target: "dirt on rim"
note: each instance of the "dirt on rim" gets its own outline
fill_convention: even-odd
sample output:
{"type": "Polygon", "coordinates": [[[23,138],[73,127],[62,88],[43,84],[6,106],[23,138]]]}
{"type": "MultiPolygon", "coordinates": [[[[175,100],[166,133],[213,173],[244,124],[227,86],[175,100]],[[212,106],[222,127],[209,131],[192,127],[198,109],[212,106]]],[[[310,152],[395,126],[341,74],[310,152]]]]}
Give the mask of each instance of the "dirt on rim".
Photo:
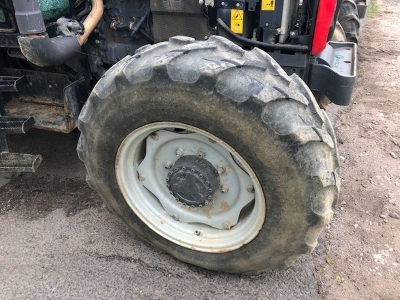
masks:
{"type": "MultiPolygon", "coordinates": [[[[400,9],[399,2],[395,0],[376,0],[369,4],[370,11],[362,31],[358,52],[359,59],[358,70],[358,79],[351,106],[340,110],[336,113],[337,119],[335,126],[339,147],[341,166],[341,193],[332,222],[325,231],[315,254],[316,275],[319,285],[319,294],[321,299],[400,299],[400,121],[400,44],[398,33],[400,26],[400,9]]],[[[332,112],[335,108],[327,107],[332,112]]]]}

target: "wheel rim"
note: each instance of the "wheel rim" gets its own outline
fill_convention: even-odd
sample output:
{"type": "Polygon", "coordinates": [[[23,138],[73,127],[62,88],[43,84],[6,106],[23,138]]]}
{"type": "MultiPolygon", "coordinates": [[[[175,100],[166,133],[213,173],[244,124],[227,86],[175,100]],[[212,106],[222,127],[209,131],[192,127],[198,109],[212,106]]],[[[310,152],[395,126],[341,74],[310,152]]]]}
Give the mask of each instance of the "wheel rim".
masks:
{"type": "Polygon", "coordinates": [[[159,122],[146,125],[130,133],[121,144],[117,154],[115,168],[118,184],[126,202],[138,217],[155,232],[168,240],[183,247],[203,252],[228,252],[239,248],[256,237],[263,224],[266,210],[264,196],[259,182],[254,172],[244,159],[230,146],[211,134],[195,127],[180,123],[159,122]],[[194,196],[185,197],[185,191],[192,188],[194,196]]]}

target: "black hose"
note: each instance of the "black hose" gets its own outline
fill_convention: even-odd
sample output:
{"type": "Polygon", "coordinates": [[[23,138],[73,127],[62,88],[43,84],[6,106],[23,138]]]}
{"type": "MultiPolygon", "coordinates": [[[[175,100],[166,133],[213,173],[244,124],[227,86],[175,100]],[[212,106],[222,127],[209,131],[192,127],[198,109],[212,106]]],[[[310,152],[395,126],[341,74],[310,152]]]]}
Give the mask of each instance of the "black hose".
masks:
{"type": "Polygon", "coordinates": [[[147,38],[150,43],[154,43],[154,39],[146,30],[142,29],[141,28],[139,32],[146,38],[147,38]]]}
{"type": "Polygon", "coordinates": [[[75,2],[75,0],[69,0],[70,12],[71,19],[75,19],[76,17],[75,2]]]}
{"type": "Polygon", "coordinates": [[[219,18],[217,20],[218,28],[225,32],[227,34],[233,39],[231,40],[235,40],[245,45],[252,46],[267,50],[293,51],[296,52],[305,52],[309,50],[309,46],[305,45],[279,44],[270,44],[245,38],[236,34],[232,31],[230,29],[222,20],[223,19],[219,18]]]}
{"type": "Polygon", "coordinates": [[[141,26],[144,22],[148,16],[150,12],[150,9],[147,9],[147,10],[143,17],[140,18],[140,19],[135,25],[132,30],[132,32],[130,36],[130,39],[133,39],[135,34],[138,32],[141,26]]]}
{"type": "Polygon", "coordinates": [[[88,7],[86,9],[85,7],[83,11],[82,9],[82,11],[78,13],[77,18],[78,19],[79,19],[84,16],[90,13],[91,9],[92,8],[88,7]]]}

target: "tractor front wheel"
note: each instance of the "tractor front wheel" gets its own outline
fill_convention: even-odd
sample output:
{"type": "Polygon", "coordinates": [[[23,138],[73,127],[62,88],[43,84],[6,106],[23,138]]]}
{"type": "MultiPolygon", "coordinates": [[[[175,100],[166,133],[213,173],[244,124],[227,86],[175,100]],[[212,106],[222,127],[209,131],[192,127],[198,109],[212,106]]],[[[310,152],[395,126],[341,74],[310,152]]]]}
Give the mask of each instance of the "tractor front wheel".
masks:
{"type": "Polygon", "coordinates": [[[315,248],[319,234],[332,217],[332,206],[337,200],[339,183],[337,153],[335,138],[329,121],[304,83],[295,75],[289,77],[271,57],[259,49],[245,51],[224,38],[213,36],[207,41],[198,42],[190,38],[174,37],[167,42],[141,48],[134,56],[126,58],[111,68],[96,85],[80,116],[79,127],[82,132],[77,150],[86,167],[90,186],[100,194],[110,211],[120,217],[131,230],[151,244],[185,262],[209,269],[234,273],[257,274],[268,269],[286,269],[302,254],[309,253],[315,248]]]}

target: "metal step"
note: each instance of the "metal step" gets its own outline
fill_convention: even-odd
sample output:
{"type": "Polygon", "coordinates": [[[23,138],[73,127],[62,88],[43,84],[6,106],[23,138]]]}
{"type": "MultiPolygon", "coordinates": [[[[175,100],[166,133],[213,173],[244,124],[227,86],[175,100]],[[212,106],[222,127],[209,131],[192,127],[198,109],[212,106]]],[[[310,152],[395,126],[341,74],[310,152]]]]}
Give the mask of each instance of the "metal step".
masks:
{"type": "Polygon", "coordinates": [[[35,172],[40,164],[42,160],[42,156],[40,155],[25,154],[19,153],[14,153],[4,152],[0,154],[0,172],[35,172]]]}
{"type": "Polygon", "coordinates": [[[24,76],[19,77],[17,76],[0,76],[0,92],[17,92],[18,90],[19,83],[23,80],[24,76]]]}
{"type": "Polygon", "coordinates": [[[34,128],[68,133],[77,127],[78,116],[81,109],[88,96],[88,90],[85,78],[82,76],[72,83],[68,76],[64,74],[36,71],[30,71],[8,68],[4,68],[0,70],[5,83],[7,78],[19,78],[15,85],[19,93],[3,93],[4,103],[4,114],[11,116],[24,118],[22,117],[32,116],[35,120],[34,128]]]}
{"type": "Polygon", "coordinates": [[[8,150],[8,146],[6,136],[6,134],[14,134],[25,133],[34,125],[35,121],[32,117],[22,118],[6,116],[0,116],[0,172],[7,172],[11,173],[18,172],[35,172],[42,161],[42,157],[40,155],[36,155],[20,153],[10,153],[8,150]]]}
{"type": "Polygon", "coordinates": [[[21,118],[5,116],[1,116],[0,119],[0,134],[13,134],[26,133],[35,123],[34,119],[31,117],[25,118],[21,118]]]}

